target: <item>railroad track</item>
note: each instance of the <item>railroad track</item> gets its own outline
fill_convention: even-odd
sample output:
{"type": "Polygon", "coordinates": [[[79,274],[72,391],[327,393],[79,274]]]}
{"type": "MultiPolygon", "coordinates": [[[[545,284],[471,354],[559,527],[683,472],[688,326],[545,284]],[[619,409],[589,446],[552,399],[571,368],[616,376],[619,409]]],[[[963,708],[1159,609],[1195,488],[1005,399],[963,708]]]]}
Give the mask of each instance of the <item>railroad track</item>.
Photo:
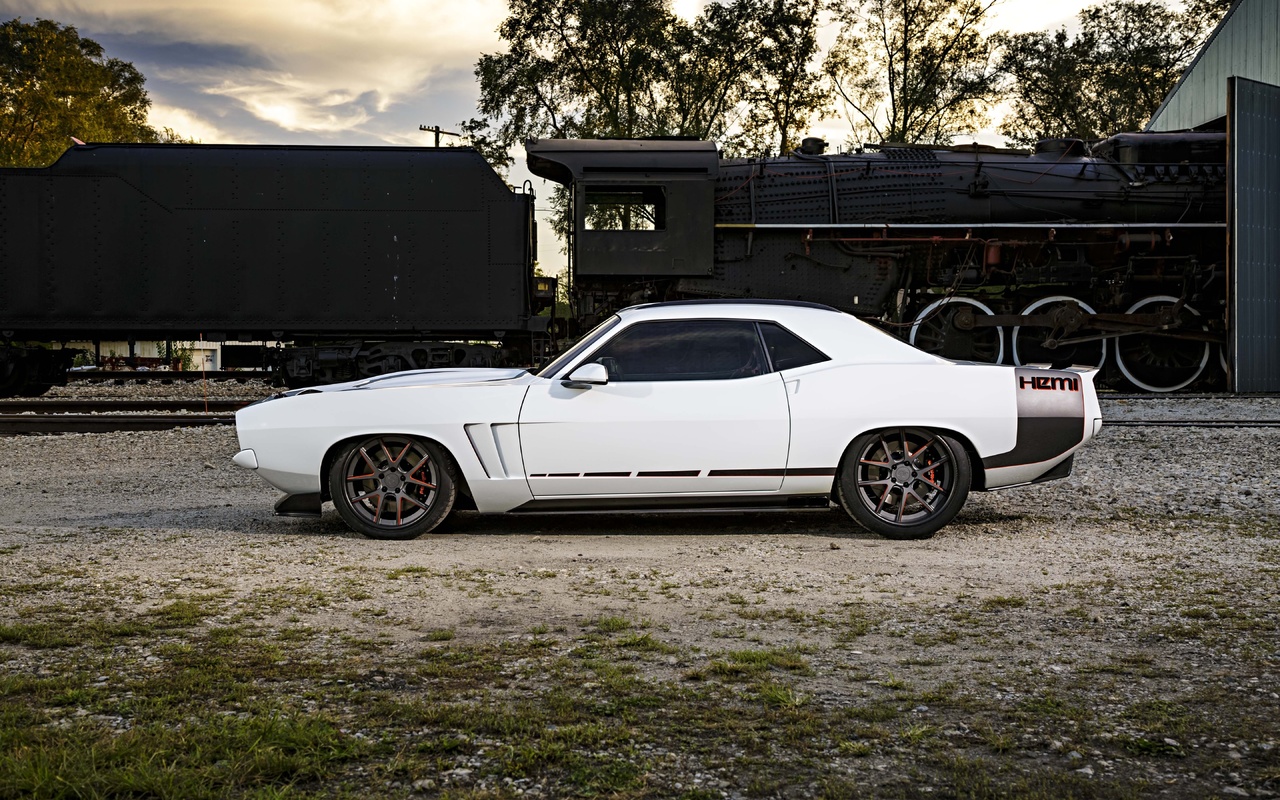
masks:
{"type": "Polygon", "coordinates": [[[1160,427],[1185,428],[1253,428],[1280,427],[1280,420],[1115,420],[1107,419],[1104,415],[1103,427],[1160,427]]]}
{"type": "Polygon", "coordinates": [[[1107,391],[1099,391],[1098,396],[1101,401],[1163,400],[1216,400],[1233,401],[1256,399],[1273,399],[1280,398],[1280,393],[1236,394],[1224,392],[1208,393],[1118,393],[1107,391]]]}
{"type": "Polygon", "coordinates": [[[137,399],[20,399],[0,400],[0,435],[107,432],[116,431],[153,431],[184,427],[234,424],[234,412],[253,401],[220,399],[203,400],[151,398],[137,399]]]}
{"type": "Polygon", "coordinates": [[[0,415],[9,415],[30,413],[43,414],[97,414],[107,412],[130,412],[135,413],[152,412],[232,413],[253,401],[218,399],[205,400],[195,399],[109,399],[54,398],[50,399],[12,399],[0,400],[0,415]]]}
{"type": "Polygon", "coordinates": [[[232,415],[180,414],[25,414],[11,415],[0,415],[0,435],[76,433],[92,433],[122,431],[156,431],[182,427],[196,427],[214,425],[234,425],[235,419],[232,415]]]}
{"type": "Polygon", "coordinates": [[[213,380],[234,380],[242,382],[271,380],[276,373],[262,370],[199,371],[145,370],[85,370],[67,372],[68,381],[87,381],[94,382],[117,381],[190,381],[213,380]]]}

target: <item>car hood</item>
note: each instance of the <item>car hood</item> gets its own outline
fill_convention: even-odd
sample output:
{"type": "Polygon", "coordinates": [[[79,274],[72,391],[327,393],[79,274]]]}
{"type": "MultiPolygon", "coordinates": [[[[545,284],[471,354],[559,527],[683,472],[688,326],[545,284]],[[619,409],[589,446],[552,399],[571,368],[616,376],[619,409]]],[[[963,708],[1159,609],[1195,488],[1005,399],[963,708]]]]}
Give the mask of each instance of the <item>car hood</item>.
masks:
{"type": "Polygon", "coordinates": [[[520,382],[533,376],[528,370],[516,368],[442,368],[398,372],[344,383],[310,387],[288,391],[275,396],[286,397],[314,393],[431,386],[458,385],[503,382],[520,382]]]}

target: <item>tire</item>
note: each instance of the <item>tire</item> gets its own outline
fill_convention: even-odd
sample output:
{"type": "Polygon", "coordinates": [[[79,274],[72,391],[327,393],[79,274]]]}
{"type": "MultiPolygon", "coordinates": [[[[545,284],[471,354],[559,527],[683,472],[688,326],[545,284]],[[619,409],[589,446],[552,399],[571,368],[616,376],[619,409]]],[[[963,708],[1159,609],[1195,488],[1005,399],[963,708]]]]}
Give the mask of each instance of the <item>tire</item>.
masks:
{"type": "Polygon", "coordinates": [[[837,497],[845,511],[864,528],[890,539],[907,540],[928,538],[952,520],[963,505],[969,492],[972,470],[967,451],[954,438],[925,429],[907,427],[871,432],[856,438],[846,451],[837,479],[837,497]]]}
{"type": "Polygon", "coordinates": [[[456,464],[440,446],[428,440],[402,435],[382,435],[352,442],[343,448],[333,463],[328,476],[331,498],[340,516],[355,531],[371,538],[389,540],[405,540],[415,538],[436,529],[451,513],[457,496],[456,464]]]}

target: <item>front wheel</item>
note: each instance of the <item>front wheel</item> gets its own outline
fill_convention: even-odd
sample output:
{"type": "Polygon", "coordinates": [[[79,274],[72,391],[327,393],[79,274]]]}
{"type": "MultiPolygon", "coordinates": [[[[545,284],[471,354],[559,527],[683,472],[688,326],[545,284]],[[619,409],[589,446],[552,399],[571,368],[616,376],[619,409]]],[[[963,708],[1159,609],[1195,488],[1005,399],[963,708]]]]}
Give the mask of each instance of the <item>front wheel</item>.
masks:
{"type": "Polygon", "coordinates": [[[961,444],[951,437],[922,428],[903,427],[868,433],[857,438],[848,449],[838,476],[837,496],[845,511],[865,528],[888,538],[904,540],[928,538],[953,519],[964,503],[970,487],[971,465],[967,452],[961,444]]]}
{"type": "Polygon", "coordinates": [[[431,531],[440,525],[452,510],[456,497],[456,470],[450,457],[436,443],[410,436],[382,435],[355,442],[345,446],[334,461],[328,477],[331,498],[340,516],[354,530],[372,538],[394,540],[411,539],[431,531]]]}

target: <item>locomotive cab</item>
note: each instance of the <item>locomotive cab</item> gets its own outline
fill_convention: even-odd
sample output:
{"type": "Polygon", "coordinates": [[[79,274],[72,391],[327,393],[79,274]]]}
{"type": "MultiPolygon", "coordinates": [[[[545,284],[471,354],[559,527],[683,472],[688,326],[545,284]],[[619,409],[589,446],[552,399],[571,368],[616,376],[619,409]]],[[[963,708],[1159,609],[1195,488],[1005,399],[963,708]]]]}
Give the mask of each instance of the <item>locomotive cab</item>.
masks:
{"type": "Polygon", "coordinates": [[[705,276],[712,273],[714,240],[714,186],[720,165],[714,142],[679,139],[605,140],[540,139],[527,142],[528,164],[534,174],[570,187],[573,206],[572,255],[575,275],[664,277],[705,276]]]}

